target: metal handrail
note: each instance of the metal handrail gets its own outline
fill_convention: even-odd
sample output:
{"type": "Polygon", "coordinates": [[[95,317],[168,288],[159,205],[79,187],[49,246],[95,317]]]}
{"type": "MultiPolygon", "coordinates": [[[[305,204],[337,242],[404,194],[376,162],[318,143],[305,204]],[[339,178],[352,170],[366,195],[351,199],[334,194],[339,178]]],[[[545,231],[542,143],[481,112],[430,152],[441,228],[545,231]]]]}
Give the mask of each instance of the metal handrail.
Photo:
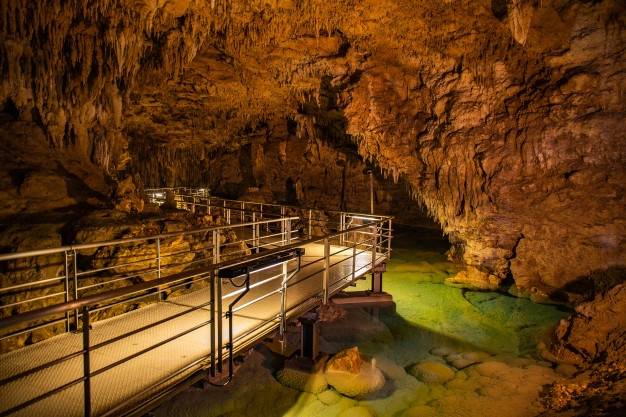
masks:
{"type": "MultiPolygon", "coordinates": [[[[105,415],[116,414],[130,404],[134,407],[153,388],[191,369],[206,368],[210,364],[211,374],[215,371],[215,357],[217,353],[217,369],[221,373],[221,364],[224,359],[223,350],[228,349],[227,356],[230,363],[234,354],[280,326],[282,332],[286,320],[299,312],[312,308],[349,284],[350,274],[355,280],[355,272],[372,268],[383,257],[390,256],[391,226],[392,216],[368,216],[363,224],[354,225],[342,214],[340,229],[319,237],[310,237],[293,242],[295,230],[291,230],[291,222],[301,218],[293,217],[256,221],[254,213],[252,222],[210,227],[189,231],[180,231],[145,237],[121,239],[105,242],[67,246],[50,250],[29,251],[18,254],[10,254],[8,260],[23,257],[66,253],[65,275],[52,279],[56,281],[68,280],[69,272],[67,265],[67,253],[77,251],[121,243],[143,242],[212,231],[214,244],[199,251],[211,250],[205,259],[180,263],[189,267],[203,261],[202,266],[163,276],[159,273],[171,266],[158,266],[159,274],[156,279],[103,292],[26,312],[0,320],[0,331],[27,323],[82,310],[83,349],[1,380],[3,384],[77,356],[83,356],[84,371],[82,376],[1,412],[3,416],[24,408],[79,383],[83,383],[84,395],[84,416],[91,416],[91,378],[205,326],[211,325],[211,345],[210,353],[177,370],[165,378],[105,411],[105,415]],[[210,285],[211,300],[198,306],[185,306],[191,309],[153,323],[133,328],[125,333],[90,346],[90,313],[109,307],[115,299],[114,305],[149,296],[198,281],[207,281],[210,285]],[[311,243],[322,243],[324,247],[324,256],[316,255],[317,260],[301,266],[298,260],[298,270],[323,261],[325,266],[304,279],[295,279],[295,273],[285,280],[287,267],[283,264],[283,274],[268,278],[251,285],[248,280],[248,288],[260,287],[283,276],[281,289],[270,289],[234,309],[231,304],[230,316],[222,313],[222,300],[243,294],[229,292],[222,297],[222,279],[215,274],[222,269],[236,266],[276,255],[311,243]],[[176,334],[97,369],[91,369],[89,355],[93,350],[210,305],[211,320],[205,320],[176,334]],[[281,313],[254,325],[233,339],[231,322],[229,343],[224,346],[222,338],[222,322],[224,318],[232,321],[234,313],[281,292],[281,313]],[[252,226],[253,237],[242,241],[252,243],[257,252],[229,260],[220,260],[220,246],[227,246],[219,242],[218,230],[252,226]],[[287,290],[316,274],[322,274],[321,290],[316,285],[304,294],[298,293],[296,304],[286,308],[285,302],[287,290]],[[352,271],[338,280],[329,277],[329,269],[339,263],[329,258],[352,249],[352,271]],[[281,233],[269,234],[280,239],[275,243],[280,247],[259,252],[259,247],[269,245],[258,240],[269,236],[259,236],[259,225],[281,222],[281,233]],[[362,253],[371,253],[373,258],[369,262],[356,268],[354,260],[362,253]],[[330,240],[337,241],[342,248],[331,251],[330,240]],[[298,299],[303,295],[307,295],[306,299],[298,299]]],[[[154,273],[156,269],[149,267],[148,273],[154,273]]],[[[74,265],[74,280],[78,276],[74,265]]],[[[177,254],[167,253],[172,258],[177,254]]],[[[77,324],[79,314],[75,314],[77,324]]],[[[143,269],[139,275],[146,273],[143,269]]]]}
{"type": "MultiPolygon", "coordinates": [[[[117,239],[112,240],[62,246],[54,248],[17,252],[0,255],[0,262],[5,261],[19,259],[25,257],[31,257],[49,255],[71,251],[77,251],[102,247],[131,243],[144,242],[149,240],[162,239],[212,231],[217,231],[239,227],[252,226],[258,224],[275,223],[278,219],[259,220],[259,221],[216,226],[189,230],[176,232],[172,232],[142,237],[117,239]]],[[[288,217],[281,220],[299,220],[299,217],[288,217]]]]}
{"type": "MultiPolygon", "coordinates": [[[[213,264],[208,267],[189,271],[185,271],[175,274],[153,280],[116,289],[107,291],[89,296],[80,299],[49,306],[1,319],[0,320],[0,330],[2,330],[23,323],[38,320],[51,315],[56,315],[77,309],[81,309],[85,306],[91,306],[102,302],[108,300],[120,298],[123,296],[158,287],[203,273],[207,273],[211,270],[221,269],[227,267],[236,266],[254,260],[265,258],[287,250],[300,247],[307,244],[314,243],[340,236],[345,233],[358,231],[363,229],[370,228],[373,224],[365,224],[342,231],[329,234],[322,238],[314,238],[284,246],[256,254],[249,255],[244,259],[236,259],[213,264]]],[[[302,265],[303,268],[310,264],[302,265]]]]}
{"type": "MultiPolygon", "coordinates": [[[[331,209],[324,209],[313,207],[304,206],[284,205],[272,203],[267,203],[244,200],[239,200],[229,199],[208,195],[196,195],[190,194],[189,197],[197,197],[215,199],[223,201],[238,203],[253,204],[278,208],[286,208],[298,210],[313,210],[331,213],[344,213],[350,215],[384,218],[388,216],[359,212],[353,212],[331,209]]],[[[143,191],[147,193],[148,191],[158,192],[163,192],[179,190],[188,190],[193,191],[193,188],[179,187],[164,187],[160,188],[150,188],[143,191]]],[[[234,207],[226,207],[233,210],[238,210],[234,207]]]]}

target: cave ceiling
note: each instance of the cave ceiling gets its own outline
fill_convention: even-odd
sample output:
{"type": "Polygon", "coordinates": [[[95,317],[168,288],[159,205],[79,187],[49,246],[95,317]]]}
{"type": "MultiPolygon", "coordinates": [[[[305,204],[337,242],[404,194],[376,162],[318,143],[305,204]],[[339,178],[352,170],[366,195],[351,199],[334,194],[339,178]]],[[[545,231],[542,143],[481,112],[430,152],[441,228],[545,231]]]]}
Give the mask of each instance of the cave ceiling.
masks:
{"type": "Polygon", "coordinates": [[[251,142],[294,135],[319,136],[351,143],[361,159],[376,164],[388,178],[404,180],[453,241],[463,242],[463,259],[469,268],[459,279],[486,288],[496,287],[513,276],[518,286],[547,292],[577,278],[609,266],[624,264],[625,228],[624,73],[625,6],[623,1],[527,0],[337,0],[224,1],[220,0],[54,0],[42,1],[14,0],[1,5],[0,97],[19,113],[19,119],[41,125],[52,148],[73,148],[114,177],[123,177],[133,162],[144,160],[157,148],[203,158],[220,149],[234,150],[251,142]]]}

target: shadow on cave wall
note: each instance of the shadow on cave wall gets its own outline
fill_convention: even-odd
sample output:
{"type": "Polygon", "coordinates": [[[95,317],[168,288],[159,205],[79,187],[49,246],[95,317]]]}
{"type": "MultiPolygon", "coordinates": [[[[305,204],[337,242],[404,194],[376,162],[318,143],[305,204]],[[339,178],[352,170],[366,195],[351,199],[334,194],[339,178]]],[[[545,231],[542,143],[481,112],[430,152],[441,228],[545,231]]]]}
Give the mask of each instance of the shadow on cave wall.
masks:
{"type": "Polygon", "coordinates": [[[622,283],[626,282],[626,267],[620,266],[612,266],[605,269],[595,270],[588,274],[571,281],[550,295],[556,301],[574,304],[578,304],[592,300],[597,296],[605,293],[612,288],[622,283]]]}

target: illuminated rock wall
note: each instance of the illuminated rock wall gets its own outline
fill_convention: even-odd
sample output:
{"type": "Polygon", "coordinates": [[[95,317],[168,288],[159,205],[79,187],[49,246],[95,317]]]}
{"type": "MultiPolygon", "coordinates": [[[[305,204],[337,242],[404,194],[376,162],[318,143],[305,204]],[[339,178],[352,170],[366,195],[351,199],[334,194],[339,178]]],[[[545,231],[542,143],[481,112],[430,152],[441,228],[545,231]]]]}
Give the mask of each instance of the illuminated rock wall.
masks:
{"type": "MultiPolygon", "coordinates": [[[[201,183],[212,180],[211,169],[232,161],[220,184],[251,176],[250,182],[275,192],[288,178],[274,178],[258,161],[280,159],[301,140],[340,150],[349,143],[361,158],[378,166],[382,176],[408,184],[411,195],[423,203],[455,244],[455,251],[468,267],[453,281],[483,288],[494,288],[514,281],[521,294],[542,297],[580,279],[625,266],[625,118],[624,3],[616,0],[594,2],[559,0],[537,2],[520,0],[378,1],[174,1],[86,0],[29,2],[22,0],[5,3],[1,8],[0,97],[6,114],[42,129],[51,148],[70,150],[101,169],[115,183],[139,173],[143,183],[201,183]]],[[[344,168],[304,157],[314,173],[331,166],[333,175],[344,168]]],[[[328,181],[318,194],[337,195],[336,182],[328,181]]]]}

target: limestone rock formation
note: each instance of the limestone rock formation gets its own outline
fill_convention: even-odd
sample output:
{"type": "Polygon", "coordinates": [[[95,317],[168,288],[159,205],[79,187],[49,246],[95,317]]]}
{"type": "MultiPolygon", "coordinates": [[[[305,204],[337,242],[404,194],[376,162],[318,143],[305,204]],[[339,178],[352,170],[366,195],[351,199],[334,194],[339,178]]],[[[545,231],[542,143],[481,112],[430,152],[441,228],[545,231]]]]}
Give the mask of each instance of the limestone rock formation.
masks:
{"type": "MultiPolygon", "coordinates": [[[[37,170],[3,167],[1,176],[2,212],[8,215],[36,209],[25,195],[39,195],[42,208],[62,208],[105,203],[127,176],[138,174],[144,183],[154,185],[217,185],[225,192],[240,195],[249,187],[257,187],[267,194],[311,204],[367,206],[367,177],[360,172],[369,165],[376,169],[381,190],[386,177],[401,182],[441,225],[467,269],[452,281],[481,288],[494,288],[515,283],[521,294],[555,294],[570,282],[624,264],[626,225],[625,221],[624,86],[626,65],[624,61],[625,9],[623,1],[531,0],[377,1],[224,1],[49,0],[37,2],[18,0],[5,3],[0,10],[0,105],[11,122],[2,125],[9,136],[40,136],[35,153],[53,157],[58,164],[37,164],[37,170]],[[345,175],[348,181],[329,181],[345,175]]],[[[121,197],[120,209],[139,210],[141,203],[121,197]]],[[[376,195],[391,208],[403,199],[376,195]]],[[[20,159],[31,152],[8,146],[20,159]]]]}
{"type": "Polygon", "coordinates": [[[603,293],[599,294],[594,300],[578,305],[573,315],[566,319],[562,319],[555,332],[555,341],[551,348],[554,358],[560,362],[581,366],[602,361],[609,363],[619,361],[626,366],[626,284],[620,284],[603,293]]]}
{"type": "Polygon", "coordinates": [[[413,366],[408,372],[420,380],[427,383],[445,383],[455,378],[455,371],[444,364],[438,362],[424,361],[413,366]]]}
{"type": "Polygon", "coordinates": [[[340,352],[331,358],[326,365],[325,374],[327,382],[340,393],[349,397],[361,397],[377,391],[382,388],[385,382],[385,378],[381,371],[377,368],[374,361],[363,358],[359,352],[358,347],[353,347],[340,352]]]}

